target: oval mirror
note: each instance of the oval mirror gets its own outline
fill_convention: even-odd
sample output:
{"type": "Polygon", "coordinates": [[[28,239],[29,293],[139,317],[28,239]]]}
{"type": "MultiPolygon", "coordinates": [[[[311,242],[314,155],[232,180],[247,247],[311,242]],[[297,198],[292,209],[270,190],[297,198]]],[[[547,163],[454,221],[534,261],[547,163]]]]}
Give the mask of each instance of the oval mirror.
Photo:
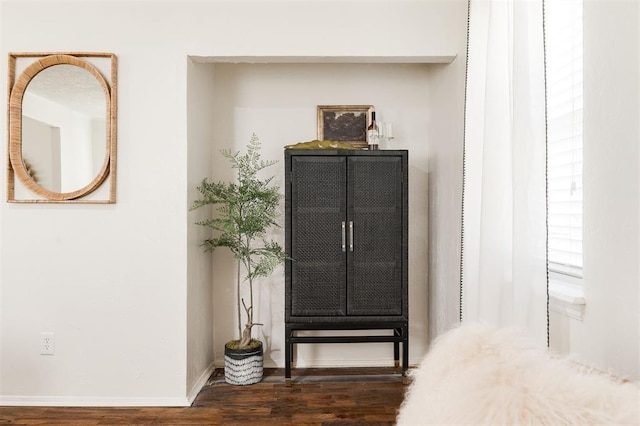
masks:
{"type": "MultiPolygon", "coordinates": [[[[23,71],[12,88],[10,98],[10,164],[19,180],[32,192],[51,201],[62,201],[75,200],[90,193],[100,186],[111,172],[115,172],[114,108],[111,88],[98,69],[89,62],[71,55],[50,55],[34,62],[23,71]]],[[[107,202],[115,201],[112,194],[107,202]]]]}

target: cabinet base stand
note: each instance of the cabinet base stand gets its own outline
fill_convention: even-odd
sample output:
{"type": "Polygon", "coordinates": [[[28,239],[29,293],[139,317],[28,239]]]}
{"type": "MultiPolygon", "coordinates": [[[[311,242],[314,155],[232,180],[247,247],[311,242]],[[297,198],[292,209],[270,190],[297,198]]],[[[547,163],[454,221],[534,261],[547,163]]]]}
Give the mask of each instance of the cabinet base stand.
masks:
{"type": "Polygon", "coordinates": [[[291,374],[293,366],[294,350],[294,345],[304,343],[308,344],[329,343],[373,343],[388,342],[393,343],[394,363],[396,368],[400,367],[400,347],[402,343],[402,384],[407,384],[408,358],[408,322],[387,322],[379,323],[373,322],[371,323],[348,324],[326,323],[285,323],[285,386],[291,386],[291,374]],[[298,336],[297,331],[311,331],[313,330],[319,331],[346,330],[392,330],[394,334],[386,335],[314,336],[298,336]]]}

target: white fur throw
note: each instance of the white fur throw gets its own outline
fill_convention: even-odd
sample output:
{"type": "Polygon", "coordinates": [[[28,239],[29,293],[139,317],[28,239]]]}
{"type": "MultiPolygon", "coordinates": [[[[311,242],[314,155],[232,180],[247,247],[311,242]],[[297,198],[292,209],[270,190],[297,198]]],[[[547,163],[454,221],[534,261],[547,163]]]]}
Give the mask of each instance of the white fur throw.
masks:
{"type": "Polygon", "coordinates": [[[417,425],[599,425],[640,424],[640,392],[636,384],[616,382],[606,375],[582,370],[568,359],[555,358],[546,351],[538,348],[513,329],[494,329],[477,325],[464,325],[448,332],[438,338],[418,368],[410,373],[413,380],[398,414],[397,422],[398,426],[417,425]]]}

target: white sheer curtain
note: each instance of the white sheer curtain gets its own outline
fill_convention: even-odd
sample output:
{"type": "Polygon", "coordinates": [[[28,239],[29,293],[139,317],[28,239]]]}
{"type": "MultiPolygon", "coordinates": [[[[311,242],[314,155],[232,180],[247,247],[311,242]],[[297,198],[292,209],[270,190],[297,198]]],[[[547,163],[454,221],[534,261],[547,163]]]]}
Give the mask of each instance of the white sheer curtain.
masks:
{"type": "Polygon", "coordinates": [[[465,119],[465,169],[463,203],[463,232],[461,294],[461,317],[463,322],[481,322],[496,326],[518,326],[542,345],[547,345],[546,203],[546,177],[543,19],[542,0],[470,0],[468,63],[465,119]]]}

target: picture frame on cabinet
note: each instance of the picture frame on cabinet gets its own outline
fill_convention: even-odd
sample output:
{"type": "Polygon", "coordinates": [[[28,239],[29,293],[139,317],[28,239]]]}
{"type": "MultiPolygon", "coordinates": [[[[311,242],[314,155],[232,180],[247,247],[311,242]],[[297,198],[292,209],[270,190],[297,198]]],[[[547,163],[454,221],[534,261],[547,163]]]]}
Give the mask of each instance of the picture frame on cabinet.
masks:
{"type": "Polygon", "coordinates": [[[345,142],[350,143],[358,148],[367,148],[366,131],[371,119],[371,114],[374,110],[373,105],[317,105],[317,139],[321,141],[326,140],[345,142]]]}

